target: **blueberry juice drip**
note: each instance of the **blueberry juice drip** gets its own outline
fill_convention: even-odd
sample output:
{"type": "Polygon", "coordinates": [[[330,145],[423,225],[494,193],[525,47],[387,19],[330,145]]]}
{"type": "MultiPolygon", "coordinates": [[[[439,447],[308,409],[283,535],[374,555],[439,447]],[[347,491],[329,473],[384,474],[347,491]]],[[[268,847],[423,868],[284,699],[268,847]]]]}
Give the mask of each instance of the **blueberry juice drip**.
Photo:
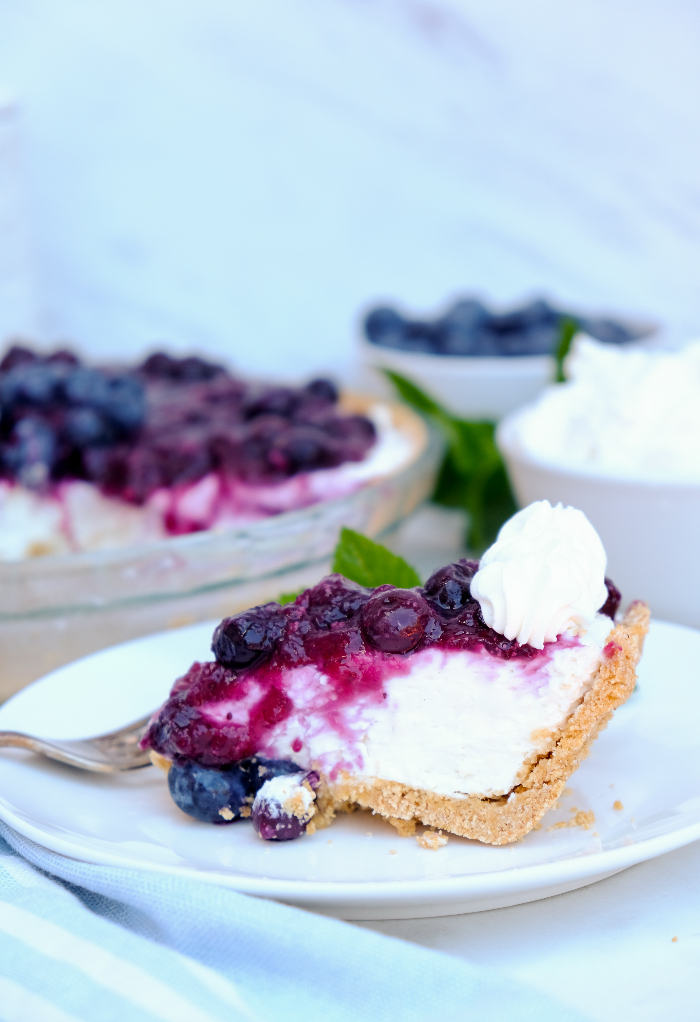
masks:
{"type": "MultiPolygon", "coordinates": [[[[274,602],[222,621],[213,636],[214,662],[193,664],[187,674],[176,682],[170,697],[147,732],[143,744],[174,760],[192,760],[205,766],[222,766],[256,755],[280,756],[279,739],[283,734],[289,757],[305,768],[311,767],[304,737],[315,728],[320,733],[335,732],[347,748],[363,734],[363,723],[386,698],[386,680],[410,672],[414,654],[432,648],[521,661],[529,676],[548,654],[504,637],[485,625],[478,603],[471,597],[470,582],[479,564],[463,560],[437,571],[423,587],[405,590],[386,585],[370,591],[338,575],[330,575],[284,608],[274,602]]],[[[335,770],[356,768],[362,764],[337,762],[335,770]]]]}
{"type": "MultiPolygon", "coordinates": [[[[119,372],[84,366],[74,354],[64,350],[42,357],[26,348],[14,347],[0,361],[0,477],[45,492],[64,480],[85,480],[98,486],[104,494],[141,506],[161,491],[182,491],[208,476],[218,478],[226,494],[238,486],[263,486],[278,484],[293,477],[363,459],[377,438],[372,422],[363,416],[340,414],[337,408],[338,393],[331,381],[319,379],[299,388],[253,386],[230,376],[224,368],[197,358],[176,359],[159,352],[131,370],[119,372]]],[[[194,531],[210,523],[172,518],[164,522],[170,533],[194,531]]]]}

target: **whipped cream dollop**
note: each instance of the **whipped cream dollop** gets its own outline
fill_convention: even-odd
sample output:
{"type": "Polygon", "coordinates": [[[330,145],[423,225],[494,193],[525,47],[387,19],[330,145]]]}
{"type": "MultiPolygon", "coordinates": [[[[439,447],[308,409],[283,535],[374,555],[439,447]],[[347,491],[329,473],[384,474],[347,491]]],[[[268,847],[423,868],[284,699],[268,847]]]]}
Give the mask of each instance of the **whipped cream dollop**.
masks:
{"type": "Polygon", "coordinates": [[[515,515],[503,525],[494,544],[485,552],[471,584],[471,593],[479,603],[486,624],[507,638],[542,649],[545,642],[553,642],[567,629],[583,635],[594,621],[597,612],[608,598],[605,583],[606,555],[599,536],[582,511],[544,500],[533,503],[515,515]]]}
{"type": "Polygon", "coordinates": [[[700,339],[676,351],[621,347],[601,343],[579,334],[566,361],[567,383],[550,386],[534,403],[508,417],[499,429],[499,439],[506,448],[549,466],[600,476],[645,482],[700,483],[700,339]]]}

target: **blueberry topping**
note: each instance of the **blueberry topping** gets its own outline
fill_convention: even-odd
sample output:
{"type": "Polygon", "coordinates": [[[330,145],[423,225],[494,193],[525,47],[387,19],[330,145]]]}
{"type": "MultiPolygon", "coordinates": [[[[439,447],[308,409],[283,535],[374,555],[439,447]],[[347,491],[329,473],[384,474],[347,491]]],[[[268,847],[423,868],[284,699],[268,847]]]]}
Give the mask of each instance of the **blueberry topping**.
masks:
{"type": "Polygon", "coordinates": [[[369,599],[370,591],[348,580],[341,575],[336,574],[325,577],[319,584],[308,591],[308,602],[307,613],[315,628],[326,630],[345,626],[356,618],[361,608],[369,599]]]}
{"type": "Polygon", "coordinates": [[[598,612],[607,616],[614,620],[622,599],[621,593],[610,579],[606,577],[605,582],[608,594],[605,602],[598,612]]]}
{"type": "Polygon", "coordinates": [[[305,387],[306,392],[316,399],[331,404],[336,404],[339,395],[337,388],[333,382],[324,378],[320,378],[312,381],[305,387]]]}
{"type": "MultiPolygon", "coordinates": [[[[17,345],[0,361],[0,475],[36,486],[70,478],[88,479],[108,494],[141,505],[157,490],[193,483],[215,470],[226,480],[268,484],[299,474],[363,459],[376,439],[374,427],[366,417],[341,415],[336,407],[339,392],[331,381],[319,378],[300,388],[252,386],[230,376],[223,367],[196,357],[176,358],[162,352],[153,353],[136,371],[119,373],[82,365],[75,355],[62,349],[44,357],[17,345]],[[27,437],[43,436],[41,457],[27,447],[27,437]],[[33,425],[15,429],[24,419],[32,419],[33,425]]],[[[205,523],[174,520],[164,523],[171,533],[206,527],[205,523]]]]}
{"type": "Polygon", "coordinates": [[[225,373],[224,367],[196,357],[188,357],[179,359],[162,352],[157,352],[147,358],[144,363],[140,366],[139,371],[147,377],[164,381],[192,383],[210,380],[225,373]]]}
{"type": "Polygon", "coordinates": [[[478,562],[462,560],[456,563],[445,566],[434,573],[427,581],[424,588],[425,595],[438,607],[443,614],[450,615],[459,613],[468,603],[473,602],[470,590],[470,583],[478,568],[478,562]]]}
{"type": "Polygon", "coordinates": [[[415,591],[394,588],[374,593],[362,609],[362,629],[366,639],[377,648],[387,653],[405,653],[415,648],[423,639],[430,616],[430,609],[425,599],[415,591]]]}
{"type": "Polygon", "coordinates": [[[15,345],[10,348],[0,362],[0,373],[7,373],[16,366],[21,365],[27,365],[35,361],[37,357],[32,351],[24,347],[15,345]]]}
{"type": "Polygon", "coordinates": [[[211,648],[218,662],[231,670],[241,670],[256,666],[270,654],[283,634],[285,621],[278,604],[271,603],[223,620],[217,627],[214,633],[211,648]]]}
{"type": "Polygon", "coordinates": [[[32,488],[42,487],[49,479],[56,456],[56,437],[49,424],[37,418],[26,418],[19,421],[14,425],[3,451],[3,466],[16,478],[25,485],[32,488]]]}
{"type": "MultiPolygon", "coordinates": [[[[264,748],[272,728],[295,712],[294,693],[286,690],[285,673],[308,666],[326,677],[333,715],[361,694],[368,699],[383,700],[385,678],[410,669],[407,660],[412,652],[434,647],[446,650],[470,650],[504,660],[537,658],[542,652],[497,633],[485,623],[479,603],[469,596],[469,583],[479,565],[463,560],[436,571],[423,589],[399,589],[387,584],[370,591],[338,574],[329,576],[282,608],[275,602],[224,620],[214,632],[213,650],[218,661],[193,664],[187,674],[176,682],[166,703],[149,728],[142,743],[172,760],[190,759],[207,766],[219,766],[241,761],[264,748]],[[244,723],[212,714],[211,706],[227,702],[248,701],[244,723]]],[[[305,748],[305,735],[296,735],[291,746],[295,755],[305,748]]]]}

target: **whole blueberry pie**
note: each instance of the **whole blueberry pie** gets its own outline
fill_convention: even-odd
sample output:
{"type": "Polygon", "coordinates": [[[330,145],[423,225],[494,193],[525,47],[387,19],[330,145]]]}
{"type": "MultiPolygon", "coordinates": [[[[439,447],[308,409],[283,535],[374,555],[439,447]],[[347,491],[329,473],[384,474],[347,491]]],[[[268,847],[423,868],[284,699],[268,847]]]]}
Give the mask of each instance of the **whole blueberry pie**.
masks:
{"type": "Polygon", "coordinates": [[[437,570],[423,586],[366,588],[338,574],[330,575],[288,604],[269,603],[221,621],[213,635],[211,662],[195,663],[174,685],[169,698],[152,720],[143,742],[156,762],[167,768],[170,793],[181,810],[201,820],[222,825],[249,818],[260,837],[284,842],[329,824],[338,810],[368,809],[387,818],[405,835],[419,824],[496,845],[516,840],[532,829],[555,801],[613,711],[631,694],[649,618],[647,605],[635,601],[617,624],[621,594],[605,576],[606,558],[599,538],[582,512],[543,501],[524,509],[507,522],[480,562],[462,560],[437,570]]]}
{"type": "Polygon", "coordinates": [[[319,378],[302,387],[253,385],[232,376],[224,367],[194,357],[176,358],[158,352],[131,369],[89,366],[65,349],[46,356],[15,345],[0,362],[0,560],[126,545],[204,530],[244,526],[269,516],[345,495],[412,457],[412,443],[387,420],[387,408],[378,403],[362,415],[341,404],[335,384],[319,378]]]}

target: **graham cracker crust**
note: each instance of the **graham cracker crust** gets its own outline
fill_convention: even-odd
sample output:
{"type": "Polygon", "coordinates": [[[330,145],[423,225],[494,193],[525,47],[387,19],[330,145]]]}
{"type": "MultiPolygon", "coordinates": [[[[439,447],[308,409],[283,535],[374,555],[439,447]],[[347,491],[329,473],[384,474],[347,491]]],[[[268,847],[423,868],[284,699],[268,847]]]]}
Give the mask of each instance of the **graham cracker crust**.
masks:
{"type": "Polygon", "coordinates": [[[586,757],[598,733],[606,727],[615,709],[627,700],[636,685],[636,668],[648,630],[650,613],[647,605],[638,601],[631,604],[624,618],[611,632],[604,650],[606,659],[601,665],[592,687],[552,741],[550,750],[540,756],[524,770],[519,784],[508,794],[497,798],[468,797],[456,799],[376,778],[356,778],[346,775],[331,784],[323,783],[317,793],[317,814],[314,819],[317,828],[328,826],[336,812],[368,809],[385,817],[401,832],[407,833],[418,822],[445,832],[495,845],[507,844],[517,840],[534,828],[563,792],[568,779],[586,757]]]}

